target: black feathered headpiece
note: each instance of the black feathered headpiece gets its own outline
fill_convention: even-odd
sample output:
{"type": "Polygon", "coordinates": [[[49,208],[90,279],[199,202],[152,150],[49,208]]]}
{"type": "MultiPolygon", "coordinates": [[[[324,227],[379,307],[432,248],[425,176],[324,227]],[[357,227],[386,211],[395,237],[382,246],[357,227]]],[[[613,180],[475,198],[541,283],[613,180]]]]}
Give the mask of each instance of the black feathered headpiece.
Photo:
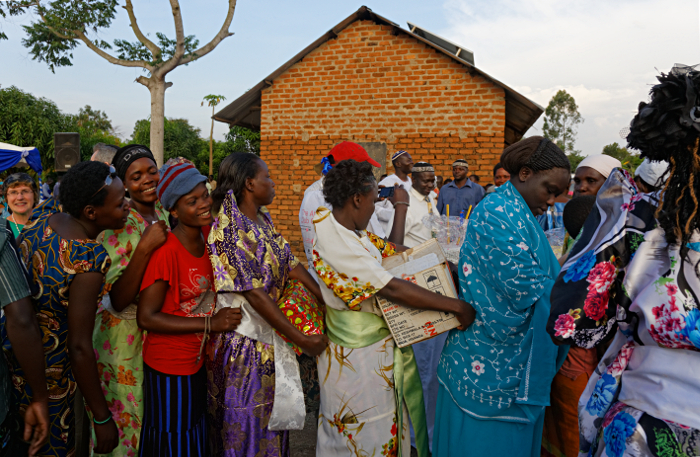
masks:
{"type": "Polygon", "coordinates": [[[663,73],[657,77],[659,84],[653,86],[650,92],[651,99],[650,103],[640,102],[637,114],[632,121],[627,139],[629,147],[640,151],[642,156],[655,161],[664,160],[668,161],[672,156],[687,153],[689,146],[693,147],[700,134],[700,71],[696,70],[696,66],[686,66],[676,64],[667,75],[663,73]]]}

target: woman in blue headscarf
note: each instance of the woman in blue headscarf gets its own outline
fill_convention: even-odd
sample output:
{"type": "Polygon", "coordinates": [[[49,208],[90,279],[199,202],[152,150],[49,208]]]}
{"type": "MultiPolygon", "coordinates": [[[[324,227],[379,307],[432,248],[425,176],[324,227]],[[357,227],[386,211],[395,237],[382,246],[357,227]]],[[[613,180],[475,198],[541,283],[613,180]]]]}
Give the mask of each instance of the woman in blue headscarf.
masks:
{"type": "Polygon", "coordinates": [[[459,276],[461,298],[472,304],[477,314],[473,325],[463,332],[451,331],[438,368],[439,389],[433,449],[433,456],[481,456],[502,455],[539,456],[545,407],[549,403],[550,384],[567,350],[559,351],[545,331],[550,305],[550,290],[559,271],[559,264],[535,216],[545,213],[558,195],[566,191],[569,183],[570,165],[565,155],[555,144],[541,137],[529,137],[504,150],[500,161],[511,176],[510,180],[484,199],[474,210],[460,255],[459,276]]]}

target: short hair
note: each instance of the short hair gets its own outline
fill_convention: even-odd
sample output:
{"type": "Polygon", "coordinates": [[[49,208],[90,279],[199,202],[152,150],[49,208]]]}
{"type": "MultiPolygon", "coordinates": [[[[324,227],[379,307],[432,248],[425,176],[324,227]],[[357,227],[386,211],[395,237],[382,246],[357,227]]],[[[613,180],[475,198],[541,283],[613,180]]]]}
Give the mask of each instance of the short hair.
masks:
{"type": "Polygon", "coordinates": [[[591,195],[584,195],[573,198],[565,206],[563,212],[563,219],[564,227],[571,237],[576,238],[579,234],[589,214],[595,205],[596,197],[591,195]]]}
{"type": "Polygon", "coordinates": [[[469,180],[470,179],[474,178],[474,182],[478,183],[480,181],[480,177],[478,175],[474,174],[473,174],[469,176],[469,180]]]}
{"type": "Polygon", "coordinates": [[[500,162],[505,170],[512,175],[517,175],[521,169],[527,167],[535,173],[556,168],[562,168],[571,171],[570,163],[564,152],[554,143],[548,139],[540,136],[534,136],[519,141],[506,148],[501,155],[500,162]]]}
{"type": "Polygon", "coordinates": [[[502,164],[500,162],[496,164],[493,169],[493,175],[495,176],[498,170],[504,168],[502,164]]]}
{"type": "Polygon", "coordinates": [[[82,211],[86,206],[91,205],[99,207],[103,205],[108,194],[108,190],[105,186],[106,179],[109,174],[109,166],[100,161],[89,161],[78,163],[70,168],[63,178],[60,185],[59,199],[65,212],[76,218],[80,218],[82,211]]]}
{"type": "Polygon", "coordinates": [[[114,157],[116,153],[119,148],[113,145],[108,145],[104,143],[98,143],[93,146],[93,154],[90,160],[95,161],[111,164],[114,157]]]}
{"type": "Polygon", "coordinates": [[[5,183],[2,190],[2,195],[6,202],[6,207],[10,210],[7,201],[7,194],[9,189],[20,186],[28,186],[32,191],[34,199],[33,207],[35,207],[39,204],[40,200],[40,196],[38,187],[35,181],[26,173],[21,172],[12,174],[5,178],[5,183]],[[7,184],[8,179],[14,175],[18,175],[18,180],[14,181],[9,184],[7,184]]]}
{"type": "Polygon", "coordinates": [[[358,194],[364,195],[371,190],[372,186],[376,181],[372,172],[372,165],[367,162],[358,162],[354,160],[344,160],[335,165],[326,175],[323,182],[323,194],[325,199],[335,208],[340,208],[344,206],[348,199],[358,194]]]}

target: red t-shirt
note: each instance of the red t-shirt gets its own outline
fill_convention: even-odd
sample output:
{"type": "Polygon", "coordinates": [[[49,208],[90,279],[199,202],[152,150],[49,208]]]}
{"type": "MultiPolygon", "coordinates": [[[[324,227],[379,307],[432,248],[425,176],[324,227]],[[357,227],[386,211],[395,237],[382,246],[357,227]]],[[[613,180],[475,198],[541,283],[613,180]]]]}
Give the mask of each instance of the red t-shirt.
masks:
{"type": "MultiPolygon", "coordinates": [[[[198,258],[189,253],[174,234],[168,233],[166,243],[152,254],[141,284],[142,291],[161,279],[169,284],[161,312],[178,316],[188,316],[183,307],[194,307],[197,303],[195,299],[208,291],[213,291],[213,273],[211,264],[207,253],[198,258]]],[[[190,375],[196,373],[202,366],[204,356],[197,363],[203,333],[189,334],[168,334],[148,332],[143,347],[143,361],[152,368],[163,373],[175,375],[190,375]]]]}

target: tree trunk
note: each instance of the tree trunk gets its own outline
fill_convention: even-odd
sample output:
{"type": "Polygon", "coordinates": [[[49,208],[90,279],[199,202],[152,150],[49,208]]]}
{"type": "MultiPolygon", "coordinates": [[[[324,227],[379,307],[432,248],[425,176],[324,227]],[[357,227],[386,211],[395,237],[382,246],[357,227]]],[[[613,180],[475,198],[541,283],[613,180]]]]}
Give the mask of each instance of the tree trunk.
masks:
{"type": "Polygon", "coordinates": [[[150,133],[150,148],[156,160],[158,168],[164,164],[164,107],[165,91],[171,84],[153,75],[150,79],[149,89],[151,96],[151,110],[150,133]]]}
{"type": "Polygon", "coordinates": [[[215,106],[216,105],[212,106],[212,119],[211,123],[210,140],[210,147],[209,168],[209,176],[213,176],[213,140],[214,120],[213,118],[215,106]]]}

